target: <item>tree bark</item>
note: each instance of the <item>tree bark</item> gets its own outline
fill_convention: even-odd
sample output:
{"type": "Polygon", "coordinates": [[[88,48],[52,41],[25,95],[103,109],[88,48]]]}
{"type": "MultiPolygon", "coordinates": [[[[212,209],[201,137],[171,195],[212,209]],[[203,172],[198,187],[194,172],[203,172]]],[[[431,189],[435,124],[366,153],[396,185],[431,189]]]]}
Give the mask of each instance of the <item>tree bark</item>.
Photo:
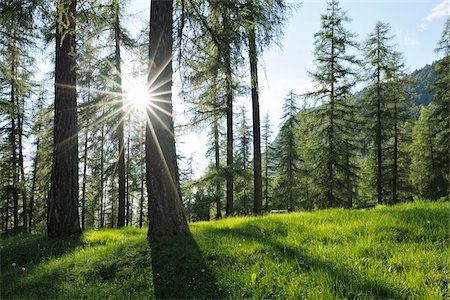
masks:
{"type": "MultiPolygon", "coordinates": [[[[261,165],[261,146],[260,123],[259,100],[258,71],[257,66],[258,60],[257,53],[256,40],[255,25],[251,22],[248,34],[249,36],[249,55],[250,63],[251,83],[252,106],[253,126],[253,154],[254,174],[253,178],[254,182],[254,201],[253,210],[254,214],[258,215],[262,213],[262,188],[261,165]]],[[[248,0],[248,4],[252,5],[252,1],[248,0]]],[[[253,16],[251,16],[251,21],[253,21],[253,16]]]]}
{"type": "MultiPolygon", "coordinates": [[[[34,199],[36,186],[37,174],[39,160],[40,142],[39,136],[36,141],[36,152],[33,164],[33,169],[32,186],[30,194],[29,210],[28,223],[28,230],[31,234],[32,227],[32,223],[34,204],[34,199]]],[[[37,132],[40,132],[41,127],[42,126],[38,125],[37,132]]]]}
{"type": "Polygon", "coordinates": [[[217,220],[222,218],[221,205],[221,187],[219,175],[220,163],[220,159],[219,136],[219,129],[218,112],[214,111],[213,129],[214,133],[214,140],[215,162],[215,168],[217,173],[216,175],[215,190],[216,214],[216,218],[217,220]]]}
{"type": "Polygon", "coordinates": [[[176,154],[172,110],[172,64],[173,0],[152,0],[151,4],[150,17],[150,44],[149,48],[150,66],[148,82],[153,93],[150,107],[147,111],[146,144],[146,179],[150,205],[150,214],[148,239],[157,239],[164,236],[186,235],[191,234],[187,223],[185,210],[182,203],[176,154]]]}
{"type": "Polygon", "coordinates": [[[392,185],[393,183],[392,192],[392,204],[393,204],[397,203],[397,199],[398,169],[398,134],[397,113],[397,104],[395,104],[394,107],[394,144],[393,161],[394,159],[393,166],[393,172],[392,185]]]}
{"type": "Polygon", "coordinates": [[[82,216],[81,221],[81,226],[84,231],[85,228],[85,217],[86,197],[86,189],[87,177],[86,179],[87,173],[87,167],[88,137],[89,132],[88,129],[88,125],[86,125],[85,132],[84,148],[83,161],[83,165],[82,194],[82,198],[81,205],[82,203],[81,212],[82,216]]]}
{"type": "Polygon", "coordinates": [[[76,0],[57,0],[56,52],[55,71],[55,102],[53,158],[47,226],[48,236],[53,237],[64,235],[81,233],[79,221],[78,204],[78,142],[76,86],[75,38],[76,0]],[[61,23],[68,24],[67,30],[61,23]]]}
{"type": "MultiPolygon", "coordinates": [[[[224,57],[226,77],[226,97],[227,139],[227,169],[226,176],[227,180],[226,187],[226,217],[233,215],[234,211],[233,187],[234,175],[233,148],[233,98],[232,75],[230,45],[227,43],[225,43],[224,48],[224,57]]],[[[224,26],[229,27],[228,24],[227,19],[225,17],[224,26]]]]}
{"type": "Polygon", "coordinates": [[[378,61],[377,70],[377,79],[376,86],[377,100],[376,123],[376,143],[377,151],[376,149],[377,161],[377,204],[383,204],[382,185],[382,152],[381,154],[382,146],[382,136],[381,113],[381,82],[380,49],[380,32],[378,29],[377,36],[378,41],[377,50],[377,63],[378,61]]]}
{"type": "Polygon", "coordinates": [[[13,205],[13,229],[16,230],[18,229],[18,224],[19,220],[18,213],[18,200],[19,202],[18,188],[19,174],[17,170],[17,149],[16,138],[17,134],[16,121],[16,108],[15,97],[16,85],[15,81],[16,67],[16,51],[15,44],[14,42],[12,52],[11,77],[11,89],[10,94],[11,98],[10,100],[12,109],[11,120],[11,134],[10,138],[11,144],[11,149],[12,153],[11,158],[12,185],[13,205]]]}
{"type": "MultiPolygon", "coordinates": [[[[118,168],[118,176],[119,182],[118,186],[119,190],[118,213],[118,217],[117,228],[122,228],[125,224],[125,168],[124,133],[124,112],[122,96],[118,96],[118,102],[117,109],[119,121],[117,131],[119,151],[118,168]]],[[[114,23],[115,47],[115,57],[116,79],[116,87],[118,95],[122,94],[121,64],[120,43],[120,37],[119,2],[118,0],[114,0],[114,14],[115,18],[114,23]]]]}

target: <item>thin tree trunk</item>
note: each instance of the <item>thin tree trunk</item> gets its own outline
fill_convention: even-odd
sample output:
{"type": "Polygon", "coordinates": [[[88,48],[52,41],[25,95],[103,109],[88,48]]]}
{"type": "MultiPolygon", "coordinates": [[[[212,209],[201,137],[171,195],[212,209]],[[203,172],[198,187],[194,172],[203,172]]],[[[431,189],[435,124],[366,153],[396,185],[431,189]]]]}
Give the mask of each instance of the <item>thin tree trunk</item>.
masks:
{"type": "Polygon", "coordinates": [[[328,162],[328,184],[327,207],[333,207],[335,203],[333,190],[334,186],[334,174],[333,170],[334,166],[333,160],[334,150],[334,116],[335,94],[334,88],[335,80],[335,69],[334,65],[335,59],[334,50],[335,52],[334,45],[334,25],[332,25],[331,46],[331,68],[330,72],[332,77],[331,79],[330,98],[330,124],[328,130],[329,145],[328,162]]]}
{"type": "Polygon", "coordinates": [[[13,42],[11,72],[11,83],[10,100],[12,112],[11,115],[11,134],[10,138],[11,144],[11,152],[12,150],[11,160],[12,184],[13,206],[13,227],[14,231],[18,229],[18,224],[19,220],[18,213],[18,188],[19,174],[17,168],[17,149],[16,138],[17,134],[16,121],[16,112],[17,110],[15,101],[16,81],[16,54],[15,39],[15,35],[13,32],[13,42]]]}
{"type": "MultiPolygon", "coordinates": [[[[39,160],[40,142],[40,138],[38,137],[36,141],[36,152],[33,164],[33,169],[32,186],[30,194],[29,211],[28,222],[28,230],[31,234],[32,227],[32,223],[34,204],[34,200],[36,185],[37,173],[39,160]]],[[[38,125],[37,132],[40,132],[41,127],[42,126],[38,125]]]]}
{"type": "MultiPolygon", "coordinates": [[[[119,185],[118,218],[117,227],[120,228],[125,225],[125,164],[124,141],[124,121],[123,100],[121,96],[118,96],[118,112],[119,124],[117,129],[117,133],[119,146],[118,173],[119,185]]],[[[114,12],[115,18],[114,23],[115,45],[115,59],[117,92],[120,94],[122,93],[121,65],[120,44],[120,31],[119,8],[119,0],[114,0],[114,12]]]]}
{"type": "Polygon", "coordinates": [[[79,221],[78,204],[78,142],[76,84],[75,41],[76,0],[73,0],[69,3],[57,0],[56,52],[55,75],[55,98],[54,139],[52,173],[47,225],[48,235],[52,237],[69,234],[81,233],[79,221]],[[63,28],[62,22],[69,25],[68,29],[63,28]],[[61,21],[58,16],[62,17],[61,21]]]}
{"type": "Polygon", "coordinates": [[[221,187],[219,175],[220,163],[220,159],[219,136],[219,127],[218,114],[216,110],[214,113],[213,127],[214,135],[214,140],[215,162],[216,176],[215,189],[216,215],[216,219],[220,219],[222,218],[221,207],[221,187]]]}
{"type": "Polygon", "coordinates": [[[27,196],[26,183],[24,166],[23,145],[22,141],[23,139],[23,121],[24,113],[21,109],[20,100],[19,102],[19,97],[16,97],[16,101],[18,110],[17,116],[18,126],[18,143],[19,157],[20,179],[20,186],[22,197],[22,206],[23,210],[22,214],[23,224],[23,229],[25,233],[28,223],[27,218],[28,214],[27,209],[27,196]]]}
{"type": "MultiPolygon", "coordinates": [[[[141,155],[140,160],[140,175],[141,179],[140,186],[140,205],[139,224],[139,228],[142,228],[143,224],[143,214],[144,194],[144,172],[143,167],[145,156],[144,157],[145,150],[141,144],[140,146],[140,151],[141,155]]],[[[138,141],[141,142],[141,140],[138,141]]]]}
{"type": "Polygon", "coordinates": [[[381,154],[382,146],[382,136],[381,113],[381,83],[380,72],[381,72],[379,63],[380,59],[380,33],[378,30],[377,36],[378,34],[377,59],[378,63],[377,68],[377,81],[376,85],[377,99],[376,126],[376,130],[377,164],[377,204],[383,204],[382,185],[382,152],[381,154]]]}
{"type": "MultiPolygon", "coordinates": [[[[131,219],[130,208],[130,188],[129,184],[130,164],[130,126],[128,125],[127,144],[127,148],[126,169],[126,226],[131,225],[132,221],[131,219]]],[[[128,123],[129,125],[130,123],[130,116],[128,119],[128,123]]]]}
{"type": "Polygon", "coordinates": [[[392,204],[398,203],[397,202],[397,193],[398,163],[398,136],[397,111],[397,104],[395,104],[394,107],[394,147],[393,160],[394,158],[393,167],[393,180],[392,185],[393,183],[392,198],[392,204]]]}
{"type": "Polygon", "coordinates": [[[101,184],[100,191],[100,210],[99,223],[99,227],[102,228],[104,227],[104,125],[102,125],[101,130],[101,135],[100,156],[100,186],[101,184]]]}
{"type": "Polygon", "coordinates": [[[226,107],[227,129],[227,170],[226,174],[227,179],[226,190],[226,217],[233,215],[234,211],[233,186],[234,177],[233,148],[233,96],[232,77],[231,60],[230,53],[231,49],[229,44],[226,44],[225,47],[224,55],[226,78],[226,107]]]}
{"type": "MultiPolygon", "coordinates": [[[[253,213],[257,215],[262,214],[262,188],[261,165],[261,147],[260,124],[259,99],[258,73],[257,66],[258,61],[256,43],[255,25],[251,24],[249,31],[249,54],[250,62],[251,84],[252,105],[253,127],[253,156],[254,172],[253,176],[254,186],[254,198],[253,213]]],[[[248,4],[252,5],[253,0],[248,0],[248,4]]]]}
{"type": "Polygon", "coordinates": [[[174,132],[174,127],[172,115],[172,64],[173,0],[152,0],[151,4],[150,17],[150,41],[159,41],[150,43],[149,51],[150,63],[150,68],[148,80],[150,86],[154,88],[154,94],[159,95],[160,101],[154,102],[147,112],[148,118],[146,130],[146,177],[149,200],[151,204],[148,237],[150,239],[156,239],[163,236],[186,235],[191,234],[187,223],[185,210],[182,203],[176,154],[174,132]]]}
{"type": "Polygon", "coordinates": [[[85,213],[86,201],[86,197],[87,169],[87,164],[88,144],[88,136],[89,132],[88,129],[88,125],[87,123],[85,130],[84,150],[83,159],[83,171],[82,192],[82,206],[81,210],[82,216],[81,221],[82,219],[81,226],[84,231],[85,227],[85,213]]]}

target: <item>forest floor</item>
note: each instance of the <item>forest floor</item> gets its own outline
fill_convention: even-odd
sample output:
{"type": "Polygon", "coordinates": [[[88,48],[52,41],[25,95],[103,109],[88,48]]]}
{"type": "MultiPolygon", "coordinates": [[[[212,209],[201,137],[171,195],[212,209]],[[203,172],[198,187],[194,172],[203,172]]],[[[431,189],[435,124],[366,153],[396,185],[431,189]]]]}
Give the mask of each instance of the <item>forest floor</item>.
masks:
{"type": "Polygon", "coordinates": [[[449,205],[445,202],[417,202],[388,207],[380,206],[370,210],[353,210],[335,209],[313,212],[305,212],[257,217],[238,217],[215,221],[189,224],[194,235],[188,238],[177,238],[148,243],[146,239],[146,229],[131,228],[87,231],[83,236],[51,239],[42,234],[25,234],[1,240],[1,270],[0,299],[16,298],[105,299],[182,298],[216,298],[327,299],[340,298],[449,299],[449,205]]]}

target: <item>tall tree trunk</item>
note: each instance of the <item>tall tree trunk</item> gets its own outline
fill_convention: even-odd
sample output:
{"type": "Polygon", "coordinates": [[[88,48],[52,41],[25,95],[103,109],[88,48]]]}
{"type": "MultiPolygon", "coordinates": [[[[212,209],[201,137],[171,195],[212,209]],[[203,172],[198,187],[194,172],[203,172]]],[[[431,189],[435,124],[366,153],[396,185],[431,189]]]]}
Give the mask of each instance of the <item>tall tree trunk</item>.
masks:
{"type": "Polygon", "coordinates": [[[334,186],[334,174],[333,170],[334,166],[333,158],[334,152],[334,118],[335,92],[334,88],[335,82],[335,67],[334,65],[335,61],[335,57],[334,50],[335,52],[334,39],[334,25],[332,25],[331,48],[331,68],[330,72],[331,76],[330,101],[330,124],[328,130],[329,147],[328,160],[328,184],[327,207],[333,207],[335,203],[333,190],[334,186]]]}
{"type": "Polygon", "coordinates": [[[185,212],[182,202],[175,146],[174,127],[172,113],[172,64],[173,0],[168,0],[151,0],[150,21],[150,45],[149,49],[150,67],[148,81],[154,95],[158,95],[158,101],[153,101],[147,112],[148,117],[146,131],[146,178],[150,205],[151,203],[148,237],[150,239],[156,239],[163,236],[186,235],[190,234],[185,212]]]}
{"type": "Polygon", "coordinates": [[[394,109],[394,144],[393,161],[394,159],[393,166],[393,175],[392,182],[393,186],[392,193],[392,204],[398,203],[397,202],[397,194],[398,162],[398,127],[397,120],[398,114],[397,109],[397,105],[395,102],[394,109]]]}
{"type": "MultiPolygon", "coordinates": [[[[250,62],[251,84],[252,105],[253,127],[253,156],[254,172],[253,176],[254,186],[254,198],[253,213],[257,215],[262,213],[262,192],[261,161],[261,146],[260,123],[259,100],[258,72],[257,67],[258,60],[257,53],[255,27],[252,21],[249,31],[249,56],[250,62]]],[[[253,0],[247,0],[248,4],[252,5],[253,0]]]]}
{"type": "MultiPolygon", "coordinates": [[[[127,136],[127,148],[126,169],[126,225],[132,225],[132,223],[130,211],[130,187],[129,183],[130,165],[130,126],[128,125],[127,136]]],[[[128,123],[129,125],[130,123],[130,115],[128,118],[128,123]]]]}
{"type": "MultiPolygon", "coordinates": [[[[30,193],[29,211],[28,222],[28,231],[31,232],[32,228],[32,224],[34,205],[34,200],[36,187],[37,175],[38,166],[39,160],[40,142],[40,138],[38,137],[36,141],[36,152],[33,164],[33,170],[32,185],[30,193]]],[[[40,132],[41,127],[42,126],[38,125],[37,132],[40,132]]]]}
{"type": "Polygon", "coordinates": [[[12,52],[11,77],[11,89],[10,93],[11,99],[10,98],[12,112],[11,117],[11,134],[10,138],[11,144],[11,149],[12,153],[11,158],[12,185],[13,205],[13,229],[16,230],[18,229],[18,224],[19,220],[18,213],[18,202],[19,200],[18,189],[19,173],[17,169],[17,143],[16,135],[17,137],[16,118],[17,110],[15,100],[16,82],[16,52],[15,43],[14,41],[12,52]]]}
{"type": "Polygon", "coordinates": [[[85,227],[85,221],[86,201],[86,193],[87,173],[87,164],[88,144],[88,136],[89,132],[88,129],[88,125],[87,123],[85,130],[84,150],[83,159],[83,165],[82,194],[82,198],[81,205],[82,203],[81,212],[82,216],[81,221],[81,226],[84,231],[85,227]]]}
{"type": "MultiPolygon", "coordinates": [[[[119,190],[118,213],[118,218],[117,227],[120,228],[125,225],[125,164],[124,141],[124,121],[123,100],[121,96],[118,96],[118,112],[119,124],[117,128],[118,143],[119,148],[118,171],[118,176],[119,182],[118,186],[119,190]]],[[[118,0],[114,0],[114,14],[115,18],[114,23],[115,45],[115,56],[116,78],[116,88],[119,95],[122,94],[121,64],[120,43],[120,37],[119,2],[118,0]]]]}
{"type": "Polygon", "coordinates": [[[24,113],[22,109],[20,103],[19,98],[17,95],[16,100],[18,111],[17,115],[18,131],[18,146],[19,156],[20,180],[20,188],[22,196],[22,206],[23,210],[22,214],[23,224],[23,228],[25,232],[28,224],[27,217],[28,217],[27,206],[27,195],[26,182],[24,166],[23,145],[22,140],[23,142],[23,123],[24,113]]]}
{"type": "MultiPolygon", "coordinates": [[[[100,191],[100,208],[99,223],[99,227],[102,228],[104,227],[104,136],[105,138],[104,130],[104,126],[102,123],[101,132],[101,139],[100,144],[101,142],[100,149],[100,186],[101,184],[100,191]]],[[[103,113],[104,115],[104,111],[103,109],[103,113]]]]}
{"type": "Polygon", "coordinates": [[[220,163],[220,159],[219,136],[219,127],[218,112],[214,111],[213,129],[214,133],[214,140],[215,162],[215,169],[217,173],[216,175],[215,186],[215,191],[216,213],[216,219],[221,219],[222,217],[221,206],[221,187],[219,175],[220,163]]]}
{"type": "Polygon", "coordinates": [[[233,96],[232,77],[232,73],[230,51],[231,51],[230,46],[227,42],[224,46],[224,55],[226,78],[226,97],[227,139],[227,169],[226,176],[227,180],[226,187],[226,215],[227,217],[232,215],[234,211],[233,187],[234,175],[233,150],[233,96]]]}
{"type": "MultiPolygon", "coordinates": [[[[143,149],[143,145],[140,144],[140,151],[141,155],[140,160],[140,186],[140,204],[139,223],[139,228],[142,228],[143,224],[143,215],[144,195],[144,171],[143,167],[145,156],[145,149],[143,149]]],[[[141,139],[140,138],[139,143],[141,143],[141,139]]]]}
{"type": "Polygon", "coordinates": [[[52,237],[69,234],[81,233],[79,221],[78,202],[78,142],[76,86],[75,38],[76,0],[67,1],[63,0],[57,0],[56,52],[55,75],[55,106],[53,159],[47,225],[48,236],[52,237]],[[69,28],[64,28],[66,23],[69,28]]]}
{"type": "Polygon", "coordinates": [[[376,153],[377,157],[377,204],[383,204],[382,181],[382,152],[381,154],[382,146],[382,135],[381,112],[381,76],[380,55],[380,32],[378,29],[377,36],[378,40],[377,53],[377,59],[378,63],[377,68],[377,79],[376,86],[377,100],[376,123],[376,145],[377,149],[376,153]]]}

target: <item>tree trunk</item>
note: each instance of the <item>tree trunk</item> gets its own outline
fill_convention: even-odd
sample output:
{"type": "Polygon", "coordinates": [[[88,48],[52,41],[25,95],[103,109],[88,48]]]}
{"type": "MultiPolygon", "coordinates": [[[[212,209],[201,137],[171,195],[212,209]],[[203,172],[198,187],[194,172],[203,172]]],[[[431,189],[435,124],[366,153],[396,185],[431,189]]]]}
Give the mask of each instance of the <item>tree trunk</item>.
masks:
{"type": "MultiPolygon", "coordinates": [[[[140,175],[141,179],[140,186],[140,204],[139,223],[139,228],[142,228],[143,224],[143,215],[144,195],[144,174],[143,165],[145,157],[144,155],[145,151],[142,146],[142,144],[139,144],[140,148],[140,155],[141,153],[140,162],[140,175]]],[[[141,141],[143,140],[139,139],[139,143],[141,143],[141,141]]]]}
{"type": "MultiPolygon", "coordinates": [[[[100,186],[101,184],[100,191],[100,208],[99,223],[99,227],[102,228],[104,227],[104,125],[102,125],[101,130],[101,139],[100,144],[101,142],[100,149],[100,186]]],[[[104,115],[104,110],[103,113],[104,115]]]]}
{"type": "MultiPolygon", "coordinates": [[[[132,221],[130,211],[130,188],[129,184],[130,164],[130,126],[128,125],[127,136],[127,148],[126,169],[126,225],[132,225],[132,221]]],[[[130,123],[130,116],[128,119],[128,123],[129,125],[130,123]]]]}
{"type": "Polygon", "coordinates": [[[24,113],[21,108],[19,98],[17,95],[16,100],[18,111],[17,115],[18,131],[18,146],[19,156],[20,180],[20,188],[22,196],[22,206],[23,210],[22,215],[24,232],[28,231],[26,230],[28,223],[27,219],[28,215],[27,208],[27,191],[25,173],[24,166],[23,145],[22,140],[23,142],[23,123],[24,113]]]}
{"type": "Polygon", "coordinates": [[[165,236],[186,235],[191,234],[187,223],[185,210],[182,203],[175,145],[174,128],[172,113],[172,64],[173,0],[152,0],[151,4],[150,19],[150,44],[149,50],[150,64],[148,83],[153,92],[154,97],[158,97],[157,101],[153,100],[147,112],[148,117],[146,131],[146,178],[150,205],[150,214],[148,239],[155,239],[165,236]]]}
{"type": "MultiPolygon", "coordinates": [[[[118,186],[119,190],[118,213],[118,217],[117,228],[122,228],[125,224],[125,164],[124,141],[124,120],[123,101],[122,97],[118,95],[118,104],[117,108],[119,123],[117,129],[119,151],[118,168],[118,176],[119,182],[118,186]]],[[[114,0],[114,14],[115,18],[114,23],[115,45],[115,56],[116,78],[116,84],[117,94],[122,95],[121,63],[120,44],[120,31],[119,8],[119,0],[114,0]]]]}
{"type": "Polygon", "coordinates": [[[377,100],[376,123],[376,145],[377,149],[376,153],[377,157],[377,202],[379,205],[383,204],[382,185],[382,152],[381,154],[382,146],[382,136],[381,113],[381,77],[380,79],[381,66],[379,65],[380,59],[380,33],[378,30],[377,39],[378,37],[377,55],[377,59],[378,63],[377,68],[377,80],[376,84],[377,100]]]}
{"type": "Polygon", "coordinates": [[[84,231],[85,228],[85,217],[86,197],[86,189],[87,177],[86,179],[87,173],[87,167],[88,137],[89,132],[88,129],[88,125],[86,125],[85,132],[84,149],[83,160],[83,164],[82,195],[82,203],[81,212],[82,216],[81,220],[81,226],[84,231]]]}
{"type": "Polygon", "coordinates": [[[216,218],[217,220],[222,218],[221,207],[221,187],[219,175],[220,163],[220,159],[219,136],[219,126],[218,113],[216,110],[214,113],[213,127],[214,135],[214,140],[215,162],[215,168],[217,173],[216,175],[215,190],[216,214],[216,218]]]}
{"type": "Polygon", "coordinates": [[[16,121],[16,112],[15,93],[16,89],[15,76],[16,70],[15,66],[16,62],[15,52],[16,54],[15,43],[12,50],[13,59],[12,57],[11,76],[11,89],[10,93],[11,99],[10,99],[12,111],[11,118],[11,134],[10,138],[11,144],[11,149],[12,153],[11,158],[12,185],[13,205],[13,231],[18,229],[19,216],[18,218],[18,203],[19,199],[18,190],[19,173],[17,169],[17,149],[16,138],[17,134],[16,121]]]}
{"type": "MultiPolygon", "coordinates": [[[[251,84],[252,105],[253,127],[253,152],[254,174],[253,178],[254,182],[254,201],[253,210],[254,214],[258,215],[262,213],[262,188],[261,165],[261,147],[260,124],[259,99],[258,73],[257,66],[258,60],[257,53],[255,27],[252,23],[249,30],[249,56],[250,62],[251,84]]],[[[252,5],[252,0],[248,0],[248,4],[252,5]]]]}
{"type": "Polygon", "coordinates": [[[395,104],[394,107],[394,148],[393,156],[394,161],[393,164],[393,180],[392,185],[393,183],[392,196],[392,204],[398,203],[397,202],[397,196],[398,166],[398,134],[397,113],[397,104],[395,104]]]}
{"type": "Polygon", "coordinates": [[[47,227],[48,235],[52,237],[64,235],[81,233],[79,221],[78,204],[78,142],[76,86],[75,38],[76,0],[68,2],[57,0],[56,52],[55,75],[55,102],[53,159],[49,200],[47,227]],[[62,23],[69,25],[66,30],[62,23]]]}
{"type": "Polygon", "coordinates": [[[227,180],[226,189],[226,217],[233,215],[234,210],[233,189],[234,170],[233,155],[233,96],[232,77],[231,60],[230,53],[231,49],[229,43],[225,45],[224,55],[226,78],[226,101],[227,135],[227,169],[226,176],[227,180]]]}
{"type": "MultiPolygon", "coordinates": [[[[39,136],[36,141],[36,152],[33,164],[33,169],[32,186],[30,194],[29,210],[28,223],[28,229],[31,234],[32,227],[32,223],[34,204],[34,199],[36,186],[37,174],[39,160],[40,142],[39,136]]],[[[38,125],[37,132],[40,132],[41,127],[42,126],[38,125]]]]}

